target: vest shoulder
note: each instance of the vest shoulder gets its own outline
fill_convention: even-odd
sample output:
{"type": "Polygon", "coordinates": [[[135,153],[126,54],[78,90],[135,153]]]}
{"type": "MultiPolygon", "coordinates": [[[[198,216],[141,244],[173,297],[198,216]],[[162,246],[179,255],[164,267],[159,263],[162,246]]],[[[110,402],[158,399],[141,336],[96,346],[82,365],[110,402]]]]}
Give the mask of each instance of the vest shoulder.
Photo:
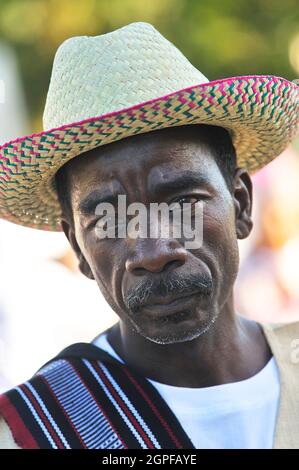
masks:
{"type": "Polygon", "coordinates": [[[299,322],[293,322],[291,323],[262,325],[264,333],[272,352],[276,359],[281,373],[285,376],[284,380],[290,383],[296,383],[297,388],[299,385],[298,367],[299,355],[299,322]]]}
{"type": "Polygon", "coordinates": [[[299,321],[294,321],[296,322],[282,323],[268,323],[264,324],[262,323],[260,324],[265,332],[269,334],[278,338],[294,338],[296,335],[299,339],[299,321]]]}

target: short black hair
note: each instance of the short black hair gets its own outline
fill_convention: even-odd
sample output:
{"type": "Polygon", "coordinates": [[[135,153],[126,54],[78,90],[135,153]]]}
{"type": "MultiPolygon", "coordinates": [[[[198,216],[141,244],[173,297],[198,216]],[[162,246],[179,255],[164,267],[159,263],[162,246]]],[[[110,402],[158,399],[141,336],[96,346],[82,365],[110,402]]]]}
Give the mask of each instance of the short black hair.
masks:
{"type": "MultiPolygon", "coordinates": [[[[224,178],[229,190],[231,191],[234,176],[237,163],[236,152],[229,132],[223,127],[211,125],[198,124],[201,128],[201,135],[203,135],[207,144],[212,147],[215,160],[224,178]]],[[[67,167],[70,161],[59,169],[55,176],[55,186],[63,215],[69,222],[73,223],[73,215],[70,198],[70,191],[67,172],[67,167]]],[[[192,125],[193,128],[196,125],[192,125]]]]}
{"type": "Polygon", "coordinates": [[[67,164],[64,164],[56,173],[54,179],[55,187],[60,205],[63,217],[69,222],[73,223],[73,213],[70,198],[70,191],[68,178],[67,171],[67,164]]]}

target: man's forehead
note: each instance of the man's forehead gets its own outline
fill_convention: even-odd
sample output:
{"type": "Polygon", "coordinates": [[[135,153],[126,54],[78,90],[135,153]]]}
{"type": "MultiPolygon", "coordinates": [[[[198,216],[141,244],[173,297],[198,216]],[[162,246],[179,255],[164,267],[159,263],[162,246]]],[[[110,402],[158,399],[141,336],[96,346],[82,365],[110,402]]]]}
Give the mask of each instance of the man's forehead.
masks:
{"type": "Polygon", "coordinates": [[[152,133],[153,135],[145,139],[131,140],[127,139],[107,146],[94,149],[87,153],[76,158],[68,164],[69,168],[69,173],[74,177],[76,181],[87,178],[91,180],[98,179],[109,182],[114,178],[120,177],[126,173],[147,175],[148,182],[158,179],[166,179],[170,173],[179,173],[182,171],[194,169],[204,174],[213,159],[212,150],[206,145],[193,139],[174,138],[173,134],[161,138],[159,134],[152,133]]]}
{"type": "Polygon", "coordinates": [[[142,187],[142,193],[147,192],[149,197],[168,192],[188,188],[203,186],[207,187],[212,185],[212,183],[218,176],[219,171],[217,166],[209,156],[200,155],[204,158],[191,158],[188,162],[186,158],[180,159],[154,159],[146,164],[143,160],[131,165],[127,162],[120,166],[103,169],[103,162],[85,174],[84,170],[79,179],[75,179],[73,187],[76,191],[79,200],[92,193],[98,198],[104,201],[109,200],[118,195],[127,193],[129,191],[142,187]]]}
{"type": "MultiPolygon", "coordinates": [[[[154,131],[143,136],[141,135],[101,147],[96,148],[77,157],[68,163],[67,179],[72,201],[78,208],[82,206],[82,212],[89,212],[96,200],[113,202],[118,195],[129,193],[149,198],[162,198],[173,192],[189,189],[203,187],[210,189],[222,188],[224,181],[216,159],[216,152],[209,140],[198,136],[192,131],[173,128],[162,133],[154,131]]],[[[200,134],[204,133],[200,128],[200,134]]]]}

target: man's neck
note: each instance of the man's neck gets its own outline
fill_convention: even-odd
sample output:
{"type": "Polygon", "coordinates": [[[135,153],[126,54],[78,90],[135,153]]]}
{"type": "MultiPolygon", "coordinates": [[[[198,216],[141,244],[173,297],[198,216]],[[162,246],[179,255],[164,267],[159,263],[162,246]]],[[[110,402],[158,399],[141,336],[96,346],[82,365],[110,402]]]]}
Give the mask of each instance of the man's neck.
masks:
{"type": "Polygon", "coordinates": [[[229,302],[220,313],[218,319],[208,332],[194,340],[181,343],[163,345],[152,342],[139,334],[122,321],[118,322],[108,333],[108,340],[115,350],[124,361],[142,375],[158,382],[174,386],[195,388],[212,386],[246,379],[254,375],[266,365],[272,355],[271,351],[260,326],[256,323],[236,315],[229,302]]]}

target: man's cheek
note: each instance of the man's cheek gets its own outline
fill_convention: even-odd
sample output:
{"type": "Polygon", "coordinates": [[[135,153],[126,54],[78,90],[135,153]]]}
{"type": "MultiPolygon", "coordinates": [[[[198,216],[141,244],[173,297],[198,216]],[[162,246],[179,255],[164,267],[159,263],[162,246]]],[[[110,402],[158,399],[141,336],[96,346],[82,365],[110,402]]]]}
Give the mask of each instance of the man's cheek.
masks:
{"type": "Polygon", "coordinates": [[[217,210],[217,212],[204,215],[203,238],[203,245],[209,252],[219,270],[226,273],[226,278],[235,279],[239,261],[237,240],[235,230],[234,221],[231,213],[227,213],[223,212],[221,215],[217,210]]]}
{"type": "Polygon", "coordinates": [[[221,247],[221,245],[226,244],[231,237],[230,223],[224,215],[221,215],[218,211],[216,212],[204,213],[203,218],[203,239],[204,243],[208,244],[216,250],[221,247]]]}

